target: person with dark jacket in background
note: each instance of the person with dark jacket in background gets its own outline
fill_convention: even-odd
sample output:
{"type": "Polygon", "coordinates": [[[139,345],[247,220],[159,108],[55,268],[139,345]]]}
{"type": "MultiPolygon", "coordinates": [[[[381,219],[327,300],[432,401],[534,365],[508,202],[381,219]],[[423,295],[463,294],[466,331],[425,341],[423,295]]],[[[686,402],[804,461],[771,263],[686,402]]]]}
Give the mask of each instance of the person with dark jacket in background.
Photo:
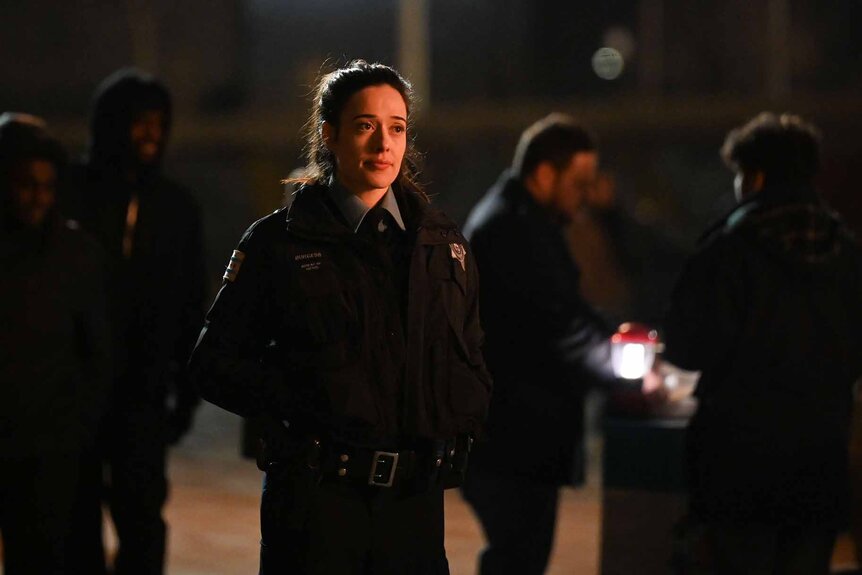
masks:
{"type": "Polygon", "coordinates": [[[675,289],[664,325],[666,348],[663,359],[679,368],[702,372],[696,391],[700,404],[687,432],[691,522],[703,536],[710,574],[827,574],[837,531],[848,509],[848,446],[854,382],[862,375],[862,253],[847,228],[816,192],[813,180],[819,169],[819,136],[815,128],[796,116],[765,113],[729,133],[722,149],[723,159],[736,174],[735,187],[739,205],[705,235],[699,250],[687,263],[675,289]]]}
{"type": "Polygon", "coordinates": [[[460,483],[472,436],[482,429],[492,382],[483,362],[478,303],[479,280],[474,258],[454,223],[432,205],[413,181],[413,149],[409,132],[411,85],[389,66],[356,61],[321,78],[308,127],[310,178],[297,192],[289,209],[283,208],[251,225],[231,257],[219,294],[209,313],[190,365],[204,398],[235,413],[262,421],[265,445],[259,464],[266,472],[261,505],[261,574],[448,575],[449,571],[444,546],[443,489],[460,483]]]}
{"type": "Polygon", "coordinates": [[[559,487],[584,481],[584,396],[592,381],[613,381],[607,327],[581,295],[578,268],[567,247],[562,231],[596,181],[598,157],[592,137],[569,117],[555,113],[531,125],[522,135],[511,166],[471,212],[464,228],[483,276],[480,296],[487,339],[484,353],[496,383],[489,413],[487,442],[477,442],[462,492],[483,525],[488,543],[480,558],[479,572],[484,575],[506,573],[526,575],[543,573],[548,562],[555,528],[559,487]]]}
{"type": "Polygon", "coordinates": [[[106,403],[110,376],[108,327],[103,294],[103,260],[101,248],[72,222],[62,220],[56,209],[56,185],[65,164],[65,155],[59,144],[47,135],[40,121],[32,116],[7,113],[0,117],[0,268],[0,432],[0,528],[3,538],[3,565],[6,575],[53,575],[77,572],[66,565],[65,546],[71,527],[81,453],[92,448],[98,419],[106,403]]]}
{"type": "Polygon", "coordinates": [[[114,573],[162,573],[167,530],[161,512],[167,496],[166,449],[188,431],[198,399],[188,380],[186,365],[203,317],[205,284],[200,210],[189,191],[162,175],[161,162],[171,123],[171,99],[165,87],[155,79],[134,69],[123,69],[105,79],[97,91],[92,112],[88,159],[75,176],[76,210],[83,227],[98,239],[106,251],[108,267],[107,285],[114,346],[114,384],[110,407],[102,429],[99,454],[84,471],[87,478],[81,501],[79,538],[74,549],[81,572],[92,573],[104,572],[100,512],[102,461],[107,465],[107,498],[120,545],[114,565],[114,573]]]}

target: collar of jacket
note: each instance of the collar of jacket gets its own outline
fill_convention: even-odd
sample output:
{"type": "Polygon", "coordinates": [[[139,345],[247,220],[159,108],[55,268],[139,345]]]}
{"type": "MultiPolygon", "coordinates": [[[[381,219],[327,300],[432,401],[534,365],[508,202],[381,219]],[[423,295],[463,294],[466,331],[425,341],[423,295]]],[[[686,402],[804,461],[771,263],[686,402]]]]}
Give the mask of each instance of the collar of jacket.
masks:
{"type": "Polygon", "coordinates": [[[500,195],[505,203],[513,208],[515,212],[541,222],[552,227],[561,227],[560,222],[554,216],[553,212],[539,204],[526,187],[521,179],[514,175],[511,169],[506,169],[501,175],[497,184],[500,190],[500,195]]]}
{"type": "MultiPolygon", "coordinates": [[[[295,198],[286,215],[286,229],[292,234],[305,239],[328,242],[339,242],[355,237],[354,231],[334,213],[338,209],[327,196],[327,187],[319,184],[309,184],[301,187],[295,194],[295,198]]],[[[450,243],[458,236],[456,224],[441,211],[432,206],[418,194],[393,183],[392,188],[401,209],[404,222],[407,232],[416,234],[418,243],[428,245],[450,243]]]]}
{"type": "Polygon", "coordinates": [[[759,192],[744,199],[732,208],[723,216],[707,228],[698,241],[698,246],[708,242],[719,233],[736,227],[746,220],[750,214],[782,205],[795,204],[818,204],[823,203],[813,185],[809,183],[793,184],[780,183],[766,186],[759,192]]]}

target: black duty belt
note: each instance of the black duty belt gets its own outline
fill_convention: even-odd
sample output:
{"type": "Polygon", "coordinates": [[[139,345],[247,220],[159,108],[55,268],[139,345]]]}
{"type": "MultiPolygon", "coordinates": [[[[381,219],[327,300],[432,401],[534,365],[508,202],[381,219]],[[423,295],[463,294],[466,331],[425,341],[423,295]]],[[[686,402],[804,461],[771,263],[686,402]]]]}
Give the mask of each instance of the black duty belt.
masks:
{"type": "Polygon", "coordinates": [[[465,436],[463,442],[456,439],[430,442],[428,446],[422,449],[408,449],[396,451],[383,451],[359,446],[336,443],[321,446],[319,471],[322,477],[387,488],[392,487],[430,483],[450,484],[453,473],[461,474],[463,470],[460,464],[462,460],[466,463],[466,453],[461,453],[464,449],[469,450],[469,439],[465,436]]]}
{"type": "Polygon", "coordinates": [[[287,433],[285,428],[277,427],[262,441],[258,459],[258,467],[264,471],[271,472],[278,468],[297,471],[303,469],[313,472],[319,480],[325,479],[384,488],[404,486],[409,488],[422,489],[437,485],[447,488],[459,486],[463,478],[472,441],[470,435],[464,434],[448,440],[424,440],[416,448],[397,450],[376,449],[317,438],[312,435],[301,436],[287,433]]]}
{"type": "Polygon", "coordinates": [[[333,444],[322,453],[320,470],[323,477],[331,477],[378,487],[391,487],[403,484],[416,479],[431,479],[444,465],[444,453],[437,453],[433,450],[416,450],[382,451],[351,445],[333,444]]]}

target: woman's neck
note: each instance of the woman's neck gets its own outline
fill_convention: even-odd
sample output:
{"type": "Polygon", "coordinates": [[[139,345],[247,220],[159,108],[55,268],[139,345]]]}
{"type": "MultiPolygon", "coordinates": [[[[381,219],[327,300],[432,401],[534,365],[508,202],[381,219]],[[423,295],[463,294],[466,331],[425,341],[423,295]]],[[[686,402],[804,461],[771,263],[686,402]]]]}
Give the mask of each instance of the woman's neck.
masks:
{"type": "Polygon", "coordinates": [[[357,193],[353,192],[364,204],[370,208],[376,205],[387,192],[388,188],[383,189],[375,189],[357,193]]]}

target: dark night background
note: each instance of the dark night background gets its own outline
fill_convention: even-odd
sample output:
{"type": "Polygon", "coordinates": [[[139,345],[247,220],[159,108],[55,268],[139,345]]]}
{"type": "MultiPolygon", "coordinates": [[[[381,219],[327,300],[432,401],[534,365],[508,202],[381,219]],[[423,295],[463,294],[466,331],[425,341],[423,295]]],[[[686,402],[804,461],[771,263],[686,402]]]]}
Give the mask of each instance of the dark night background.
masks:
{"type": "Polygon", "coordinates": [[[249,222],[279,206],[284,191],[278,181],[301,163],[300,131],[309,107],[309,93],[319,72],[357,57],[394,64],[416,83],[421,96],[416,123],[417,144],[426,157],[422,179],[438,203],[459,221],[509,161],[520,130],[553,109],[571,113],[592,127],[600,139],[604,168],[615,176],[620,203],[633,216],[688,252],[702,227],[729,205],[732,178],[716,155],[726,131],[762,110],[799,112],[820,126],[825,134],[825,171],[821,180],[824,191],[857,229],[862,221],[854,167],[862,155],[857,134],[862,123],[862,39],[854,30],[862,12],[858,1],[770,0],[755,1],[615,0],[601,3],[559,2],[544,0],[363,0],[189,0],[182,2],[127,0],[123,2],[29,0],[11,3],[1,19],[3,87],[0,108],[41,114],[74,154],[84,150],[89,100],[96,83],[119,66],[133,64],[161,76],[176,99],[175,127],[167,158],[167,172],[193,188],[205,210],[213,282],[229,250],[249,222]],[[623,73],[615,80],[600,80],[591,67],[592,54],[606,44],[626,55],[623,73]],[[401,11],[424,27],[427,41],[411,36],[418,50],[400,42],[401,11]]]}

